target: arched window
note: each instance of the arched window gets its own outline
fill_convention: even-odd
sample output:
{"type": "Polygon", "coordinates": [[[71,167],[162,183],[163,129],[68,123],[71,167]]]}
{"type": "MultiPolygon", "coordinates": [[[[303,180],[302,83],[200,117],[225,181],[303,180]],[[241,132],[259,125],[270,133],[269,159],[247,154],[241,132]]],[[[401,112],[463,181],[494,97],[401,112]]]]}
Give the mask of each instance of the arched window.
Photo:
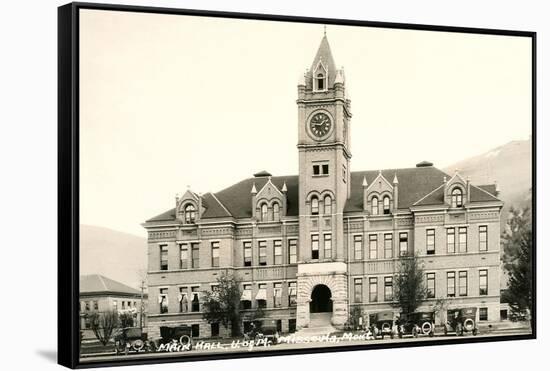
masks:
{"type": "Polygon", "coordinates": [[[267,203],[266,205],[265,203],[261,205],[261,221],[267,221],[268,215],[268,210],[267,203]]]}
{"type": "Polygon", "coordinates": [[[195,222],[196,210],[194,205],[193,204],[189,204],[185,206],[184,210],[185,222],[188,224],[193,223],[195,222]]]}
{"type": "Polygon", "coordinates": [[[324,197],[324,214],[327,215],[331,215],[332,213],[332,200],[330,196],[328,195],[324,197]]]}
{"type": "Polygon", "coordinates": [[[451,198],[451,206],[454,207],[462,207],[463,205],[463,194],[461,189],[460,188],[456,188],[452,191],[451,198]]]}
{"type": "Polygon", "coordinates": [[[280,207],[278,203],[274,203],[273,206],[273,217],[274,221],[279,221],[280,219],[280,207]]]}
{"type": "Polygon", "coordinates": [[[379,213],[379,201],[377,197],[373,197],[371,201],[371,214],[374,215],[378,215],[379,213]]]}
{"type": "Polygon", "coordinates": [[[316,85],[316,90],[325,90],[325,78],[323,74],[321,73],[319,73],[316,78],[316,82],[317,86],[316,85]]]}
{"type": "Polygon", "coordinates": [[[319,211],[319,201],[317,197],[315,196],[316,197],[312,197],[311,202],[311,214],[314,215],[318,215],[319,211]]]}
{"type": "Polygon", "coordinates": [[[383,208],[384,214],[389,214],[390,212],[390,200],[389,196],[385,196],[383,199],[383,208]]]}

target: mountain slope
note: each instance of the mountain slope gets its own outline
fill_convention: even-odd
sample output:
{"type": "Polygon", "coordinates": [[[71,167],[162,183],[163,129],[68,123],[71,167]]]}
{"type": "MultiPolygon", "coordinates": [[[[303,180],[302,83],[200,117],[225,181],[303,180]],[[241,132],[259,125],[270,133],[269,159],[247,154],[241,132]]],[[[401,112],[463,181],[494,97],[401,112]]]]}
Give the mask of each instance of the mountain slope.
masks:
{"type": "Polygon", "coordinates": [[[141,237],[97,226],[80,225],[80,274],[100,274],[135,288],[139,288],[140,284],[140,278],[146,270],[147,258],[147,246],[146,239],[141,237]]]}
{"type": "Polygon", "coordinates": [[[458,169],[461,175],[470,177],[472,183],[477,185],[490,184],[497,182],[500,193],[499,198],[505,202],[505,210],[508,210],[510,206],[519,206],[524,205],[528,197],[529,191],[532,186],[532,179],[531,175],[532,165],[531,157],[532,153],[531,148],[531,139],[513,141],[477,156],[469,158],[454,164],[444,169],[448,174],[453,174],[455,169],[458,169]]]}

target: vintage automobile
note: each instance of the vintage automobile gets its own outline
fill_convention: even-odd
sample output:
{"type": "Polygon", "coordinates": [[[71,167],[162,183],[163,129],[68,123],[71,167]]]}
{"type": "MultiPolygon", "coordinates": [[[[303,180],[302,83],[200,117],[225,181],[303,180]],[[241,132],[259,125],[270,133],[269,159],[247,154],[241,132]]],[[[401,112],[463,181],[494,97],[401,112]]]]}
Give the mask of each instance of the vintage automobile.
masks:
{"type": "Polygon", "coordinates": [[[258,331],[255,336],[255,340],[257,341],[264,340],[265,338],[267,344],[277,345],[279,342],[279,333],[276,327],[277,326],[262,326],[258,331]]]}
{"type": "Polygon", "coordinates": [[[191,350],[193,345],[192,327],[187,325],[182,325],[178,326],[171,327],[167,326],[161,326],[160,329],[161,338],[160,343],[163,344],[168,344],[172,342],[181,345],[183,350],[191,350]]]}
{"type": "Polygon", "coordinates": [[[411,335],[414,337],[418,337],[420,335],[434,336],[435,324],[435,312],[413,312],[415,313],[403,314],[399,317],[398,324],[398,334],[400,338],[406,335],[411,335]]]}
{"type": "Polygon", "coordinates": [[[397,329],[394,312],[392,311],[385,311],[383,312],[379,312],[370,316],[370,330],[374,338],[379,338],[384,339],[384,336],[389,335],[393,339],[397,333],[397,329]]]}
{"type": "Polygon", "coordinates": [[[130,352],[140,352],[149,350],[149,343],[147,339],[147,334],[143,332],[141,328],[137,327],[131,327],[122,329],[114,338],[115,344],[115,348],[116,354],[127,354],[130,352]]]}
{"type": "Polygon", "coordinates": [[[473,307],[463,308],[451,310],[448,311],[448,315],[446,323],[444,327],[444,334],[446,335],[453,332],[458,336],[462,336],[466,332],[471,332],[475,336],[478,332],[476,321],[477,308],[473,307]]]}
{"type": "Polygon", "coordinates": [[[249,340],[253,339],[258,342],[265,339],[267,343],[274,345],[278,344],[280,335],[276,325],[275,321],[271,320],[257,320],[248,324],[245,328],[245,339],[249,340]]]}

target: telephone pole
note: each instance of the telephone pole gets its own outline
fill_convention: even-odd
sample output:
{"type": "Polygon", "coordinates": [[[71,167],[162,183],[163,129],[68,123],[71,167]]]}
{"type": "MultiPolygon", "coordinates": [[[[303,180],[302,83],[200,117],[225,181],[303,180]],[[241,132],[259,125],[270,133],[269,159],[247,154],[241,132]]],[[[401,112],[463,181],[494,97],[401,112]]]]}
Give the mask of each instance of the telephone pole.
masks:
{"type": "Polygon", "coordinates": [[[140,308],[140,327],[142,333],[143,331],[143,305],[144,287],[144,280],[142,280],[141,283],[141,289],[140,308]]]}

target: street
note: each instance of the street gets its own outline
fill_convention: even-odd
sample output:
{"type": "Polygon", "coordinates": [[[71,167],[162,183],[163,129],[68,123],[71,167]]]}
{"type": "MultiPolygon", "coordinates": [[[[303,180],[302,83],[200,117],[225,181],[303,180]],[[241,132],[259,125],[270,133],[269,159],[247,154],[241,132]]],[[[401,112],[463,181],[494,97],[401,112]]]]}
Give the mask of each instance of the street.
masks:
{"type": "MultiPolygon", "coordinates": [[[[90,355],[80,358],[83,363],[98,361],[127,360],[132,360],[148,358],[181,357],[235,353],[260,352],[268,350],[283,350],[313,348],[326,348],[343,346],[406,343],[413,342],[435,342],[452,339],[457,339],[457,335],[437,335],[433,337],[422,336],[417,338],[409,337],[391,339],[389,336],[382,339],[354,339],[350,340],[348,336],[330,336],[328,335],[316,341],[307,341],[307,339],[295,339],[292,342],[292,336],[283,337],[287,342],[276,345],[258,344],[251,345],[241,340],[235,340],[231,343],[220,344],[216,342],[197,342],[193,350],[180,352],[131,353],[127,355],[113,355],[115,353],[90,355]]],[[[531,331],[527,328],[510,331],[495,331],[488,333],[479,334],[474,338],[488,338],[506,335],[529,335],[531,331]]],[[[473,335],[466,335],[458,338],[462,339],[473,338],[473,335]]]]}

